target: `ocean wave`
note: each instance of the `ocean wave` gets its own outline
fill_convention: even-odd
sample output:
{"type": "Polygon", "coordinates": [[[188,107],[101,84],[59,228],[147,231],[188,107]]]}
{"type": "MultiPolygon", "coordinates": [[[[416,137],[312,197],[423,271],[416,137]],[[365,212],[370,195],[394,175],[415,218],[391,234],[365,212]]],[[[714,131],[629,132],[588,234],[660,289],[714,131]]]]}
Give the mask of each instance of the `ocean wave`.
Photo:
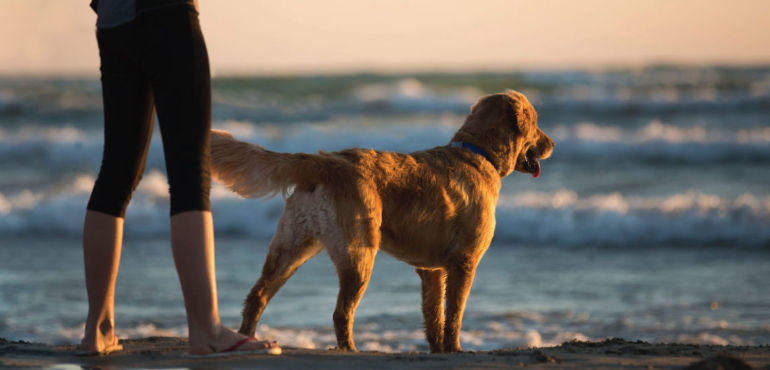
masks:
{"type": "Polygon", "coordinates": [[[736,88],[721,87],[719,81],[692,81],[679,83],[671,79],[645,83],[643,79],[623,80],[623,76],[615,80],[608,74],[597,79],[585,78],[582,82],[557,79],[548,83],[541,83],[527,75],[509,85],[490,84],[482,77],[475,81],[463,84],[448,77],[444,80],[431,76],[415,76],[356,86],[350,90],[350,99],[316,106],[316,110],[339,114],[391,114],[448,112],[459,114],[467,112],[471,104],[484,95],[514,89],[523,92],[535,106],[543,117],[568,115],[577,113],[586,114],[632,116],[679,112],[727,112],[743,110],[767,111],[770,107],[770,77],[736,88]]]}
{"type": "Polygon", "coordinates": [[[469,86],[438,90],[429,86],[415,78],[404,78],[393,82],[385,83],[364,84],[353,89],[352,93],[353,99],[370,107],[378,107],[381,111],[387,107],[389,111],[398,112],[408,112],[419,111],[424,112],[447,111],[466,111],[477,99],[485,94],[477,88],[469,86]]]}
{"type": "Polygon", "coordinates": [[[684,126],[678,126],[667,124],[659,120],[653,120],[638,129],[628,129],[623,127],[608,125],[599,125],[588,122],[579,122],[573,125],[560,125],[551,129],[551,136],[558,140],[566,140],[607,143],[615,142],[636,143],[662,142],[675,144],[690,143],[731,143],[735,144],[770,143],[770,127],[759,127],[731,130],[708,128],[700,125],[684,126]]]}
{"type": "MultiPolygon", "coordinates": [[[[544,128],[557,143],[551,162],[567,161],[572,165],[591,165],[598,162],[628,165],[646,164],[651,161],[680,165],[685,164],[709,164],[762,163],[770,161],[770,127],[741,128],[733,130],[707,127],[696,125],[683,127],[654,120],[637,129],[614,125],[600,125],[588,122],[544,128]]],[[[387,120],[361,125],[354,121],[319,124],[306,124],[287,127],[256,125],[247,121],[228,121],[217,123],[217,127],[231,131],[241,140],[257,143],[279,152],[314,152],[319,149],[333,151],[353,147],[371,148],[377,150],[412,152],[446,144],[465,118],[455,115],[446,115],[426,121],[403,123],[391,122],[387,120]]]]}
{"type": "Polygon", "coordinates": [[[589,122],[579,122],[573,125],[560,125],[553,128],[550,133],[557,140],[567,140],[606,143],[618,142],[629,143],[638,143],[661,142],[674,144],[691,143],[728,143],[737,144],[770,143],[770,127],[756,127],[731,130],[708,128],[700,125],[684,126],[678,126],[667,124],[659,120],[653,120],[638,129],[630,129],[622,127],[609,125],[599,125],[589,122]]]}
{"type": "MultiPolygon", "coordinates": [[[[638,128],[582,122],[572,125],[559,125],[544,129],[557,143],[552,162],[566,161],[573,165],[589,165],[593,163],[636,164],[646,165],[650,161],[680,165],[685,164],[707,164],[762,163],[770,161],[770,127],[757,127],[732,129],[707,127],[702,125],[678,126],[654,120],[638,128]]],[[[287,126],[263,124],[240,120],[217,121],[213,127],[230,131],[241,140],[256,143],[277,152],[316,152],[320,150],[334,151],[352,147],[358,147],[389,151],[410,152],[446,145],[463,120],[461,115],[443,115],[439,117],[413,119],[408,122],[394,122],[388,119],[369,121],[344,120],[320,123],[307,123],[287,126]]],[[[102,146],[101,133],[79,129],[73,126],[32,126],[14,130],[0,130],[0,155],[7,166],[47,168],[52,172],[97,169],[101,158],[102,146]]],[[[163,169],[164,165],[160,136],[153,137],[147,163],[148,168],[163,169]]]]}
{"type": "Polygon", "coordinates": [[[61,113],[68,111],[87,111],[100,110],[102,104],[101,85],[98,79],[61,79],[39,78],[1,78],[0,83],[0,116],[8,116],[15,117],[20,115],[35,116],[40,114],[61,113]]]}
{"type": "Polygon", "coordinates": [[[731,129],[705,127],[701,125],[681,126],[667,124],[659,120],[653,120],[644,125],[635,129],[612,125],[600,125],[589,122],[582,122],[571,125],[559,125],[547,131],[557,144],[554,153],[554,158],[572,161],[610,162],[623,164],[653,161],[678,164],[756,163],[770,161],[770,127],[758,127],[731,129]]]}
{"type": "MultiPolygon", "coordinates": [[[[548,193],[534,192],[501,195],[496,212],[498,225],[495,236],[497,242],[557,245],[602,245],[717,244],[752,246],[770,245],[770,197],[760,198],[748,193],[732,198],[692,191],[661,197],[647,197],[625,196],[618,193],[601,194],[582,197],[570,190],[560,190],[548,193]]],[[[0,194],[0,235],[9,236],[40,235],[79,236],[82,228],[82,217],[94,179],[86,174],[73,179],[69,185],[38,192],[26,190],[10,195],[0,194]]],[[[270,238],[284,206],[281,197],[262,200],[240,198],[216,182],[212,190],[213,211],[217,220],[218,235],[270,238]]],[[[127,223],[131,225],[128,236],[145,237],[164,237],[167,233],[168,187],[165,175],[153,170],[139,186],[127,213],[127,223]]]]}
{"type": "MultiPolygon", "coordinates": [[[[552,161],[583,162],[589,164],[598,161],[626,164],[661,160],[677,164],[753,163],[770,161],[770,127],[757,127],[732,129],[707,127],[702,125],[680,126],[665,123],[659,120],[653,120],[638,128],[631,128],[615,125],[600,125],[589,122],[580,122],[573,125],[558,125],[544,130],[557,142],[552,161]]],[[[268,125],[257,125],[248,121],[226,121],[217,123],[216,127],[230,131],[241,140],[256,143],[279,152],[314,152],[319,149],[332,151],[353,147],[371,148],[377,150],[412,152],[446,144],[465,118],[457,115],[446,115],[442,117],[404,124],[387,120],[362,124],[352,121],[318,124],[307,124],[284,127],[268,125]]]]}
{"type": "MultiPolygon", "coordinates": [[[[244,140],[273,142],[292,146],[276,148],[280,150],[305,149],[309,147],[381,146],[383,140],[400,140],[415,136],[420,143],[427,137],[446,136],[445,141],[463,124],[464,115],[449,115],[434,117],[412,117],[406,122],[384,119],[374,120],[340,119],[333,121],[286,126],[269,124],[260,124],[247,120],[224,120],[213,123],[215,128],[227,130],[244,140]],[[316,139],[316,145],[311,145],[301,139],[310,137],[316,139]]],[[[585,121],[567,125],[561,124],[547,128],[550,136],[557,140],[604,143],[646,143],[661,142],[674,144],[703,143],[749,144],[770,142],[770,127],[762,126],[730,129],[708,127],[701,125],[682,126],[669,124],[655,118],[639,128],[629,128],[624,126],[600,124],[585,121]]],[[[84,143],[102,140],[102,130],[85,130],[71,124],[42,126],[33,124],[14,129],[0,129],[0,144],[49,143],[84,143]]],[[[416,147],[411,150],[421,149],[416,147]]]]}
{"type": "Polygon", "coordinates": [[[522,194],[501,196],[497,209],[497,225],[496,240],[519,243],[570,245],[601,244],[622,246],[630,244],[637,245],[686,244],[692,245],[715,244],[763,246],[770,245],[770,231],[766,226],[770,221],[770,197],[758,198],[750,194],[744,194],[733,199],[692,191],[664,197],[642,197],[624,196],[619,193],[604,194],[581,197],[568,189],[549,193],[527,192],[522,194]]]}
{"type": "MultiPolygon", "coordinates": [[[[337,117],[392,116],[445,113],[464,114],[475,100],[486,94],[512,89],[524,92],[535,105],[543,117],[582,114],[594,115],[651,116],[674,112],[767,112],[770,108],[770,73],[768,69],[669,68],[616,71],[571,71],[443,74],[427,73],[382,75],[366,74],[327,76],[248,77],[215,79],[213,85],[213,115],[218,120],[232,119],[279,123],[293,123],[329,121],[337,117]]],[[[56,120],[66,116],[79,126],[98,127],[101,123],[101,95],[98,80],[0,79],[0,115],[12,120],[14,124],[56,120]]]]}
{"type": "Polygon", "coordinates": [[[467,112],[470,105],[483,95],[513,89],[524,92],[543,116],[582,113],[632,116],[676,112],[729,112],[750,110],[763,112],[770,109],[770,75],[767,70],[755,71],[696,70],[580,71],[529,73],[428,74],[399,75],[349,75],[320,78],[305,76],[292,79],[258,79],[232,80],[215,87],[215,101],[221,109],[232,117],[249,117],[254,120],[280,122],[310,120],[327,120],[331,117],[340,116],[421,114],[443,112],[458,114],[467,112]]]}

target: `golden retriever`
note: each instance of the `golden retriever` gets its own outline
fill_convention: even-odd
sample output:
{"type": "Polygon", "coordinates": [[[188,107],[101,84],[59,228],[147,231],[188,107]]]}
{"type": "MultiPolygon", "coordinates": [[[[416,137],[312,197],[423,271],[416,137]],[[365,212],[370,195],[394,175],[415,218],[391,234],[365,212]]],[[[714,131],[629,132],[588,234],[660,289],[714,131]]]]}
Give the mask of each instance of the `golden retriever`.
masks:
{"type": "Polygon", "coordinates": [[[291,192],[269,248],[261,276],[245,299],[240,332],[251,336],[267,303],[302,264],[325,248],[334,264],[339,278],[339,292],[333,319],[339,349],[355,351],[352,329],[355,310],[367,286],[376,254],[380,249],[415,267],[422,281],[422,307],[426,337],[431,352],[461,352],[459,337],[464,308],[477,265],[490,244],[495,226],[495,209],[502,178],[517,170],[538,177],[541,160],[550,156],[555,143],[537,126],[537,113],[524,95],[510,90],[503,93],[486,96],[473,105],[464,123],[447,145],[408,154],[378,151],[359,148],[315,154],[290,154],[273,152],[256,145],[238,141],[225,131],[212,130],[212,175],[243,197],[260,197],[291,192]]]}

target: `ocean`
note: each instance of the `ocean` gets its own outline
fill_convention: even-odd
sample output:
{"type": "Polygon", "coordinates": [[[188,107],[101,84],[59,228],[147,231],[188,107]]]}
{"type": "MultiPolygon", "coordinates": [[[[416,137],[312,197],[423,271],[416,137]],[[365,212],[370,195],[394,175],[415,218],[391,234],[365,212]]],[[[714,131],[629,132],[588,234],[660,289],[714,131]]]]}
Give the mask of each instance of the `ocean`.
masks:
{"type": "MultiPolygon", "coordinates": [[[[525,93],[538,111],[540,127],[557,142],[552,157],[542,162],[542,175],[536,179],[517,172],[502,180],[495,237],[481,264],[468,301],[461,340],[465,350],[556,345],[568,340],[597,340],[614,337],[655,342],[748,345],[770,344],[770,140],[770,67],[702,67],[652,66],[633,69],[619,69],[461,73],[376,74],[219,77],[213,81],[213,126],[275,151],[314,153],[356,147],[408,152],[447,144],[477,97],[509,88],[525,93]]],[[[0,88],[0,338],[72,344],[79,342],[87,309],[80,239],[86,203],[100,163],[102,148],[101,90],[98,78],[1,77],[0,88]]],[[[168,241],[168,189],[157,127],[144,177],[127,212],[123,255],[116,295],[116,321],[120,338],[186,334],[184,309],[168,241]]],[[[260,273],[266,250],[284,202],[280,197],[265,200],[241,199],[216,182],[211,192],[217,242],[216,261],[221,315],[227,326],[238,327],[242,300],[260,273]]],[[[369,287],[356,315],[355,336],[359,350],[391,351],[427,350],[421,327],[419,279],[411,267],[380,252],[369,287]]],[[[331,318],[337,293],[336,273],[324,252],[300,268],[266,308],[257,333],[295,347],[326,348],[335,344],[331,318]]]]}

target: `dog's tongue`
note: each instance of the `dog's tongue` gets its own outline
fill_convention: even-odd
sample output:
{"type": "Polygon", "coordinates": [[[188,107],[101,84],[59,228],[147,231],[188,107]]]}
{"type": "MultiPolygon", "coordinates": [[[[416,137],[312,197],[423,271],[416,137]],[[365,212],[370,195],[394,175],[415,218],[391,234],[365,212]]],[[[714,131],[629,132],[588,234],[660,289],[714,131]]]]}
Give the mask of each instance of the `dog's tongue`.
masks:
{"type": "Polygon", "coordinates": [[[538,178],[541,172],[541,167],[539,162],[538,159],[533,158],[531,159],[530,159],[532,166],[533,168],[534,166],[534,172],[532,172],[533,179],[534,178],[538,178]]]}

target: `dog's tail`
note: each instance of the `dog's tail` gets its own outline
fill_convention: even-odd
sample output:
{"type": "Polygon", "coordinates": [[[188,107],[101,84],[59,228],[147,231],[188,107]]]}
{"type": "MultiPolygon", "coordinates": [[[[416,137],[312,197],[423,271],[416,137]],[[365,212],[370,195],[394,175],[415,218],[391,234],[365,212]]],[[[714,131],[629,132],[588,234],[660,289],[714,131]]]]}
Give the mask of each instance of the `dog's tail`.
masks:
{"type": "Polygon", "coordinates": [[[267,150],[260,146],[236,140],[229,132],[220,130],[211,130],[211,169],[213,177],[241,196],[251,198],[267,197],[276,195],[280,193],[285,197],[293,186],[310,185],[320,180],[324,159],[317,155],[278,153],[267,150]]]}

